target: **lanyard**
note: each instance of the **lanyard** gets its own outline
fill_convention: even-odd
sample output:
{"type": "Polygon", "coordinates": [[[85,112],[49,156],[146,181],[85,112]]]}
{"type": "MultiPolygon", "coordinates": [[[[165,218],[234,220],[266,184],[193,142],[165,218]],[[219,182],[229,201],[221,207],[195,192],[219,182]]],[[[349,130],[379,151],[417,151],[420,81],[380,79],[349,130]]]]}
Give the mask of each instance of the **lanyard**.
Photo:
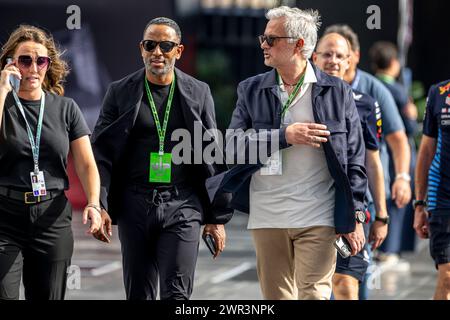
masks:
{"type": "Polygon", "coordinates": [[[37,175],[39,171],[39,158],[40,140],[42,128],[43,119],[45,104],[45,94],[42,90],[40,109],[39,115],[36,132],[36,138],[33,137],[31,129],[26,117],[23,106],[18,97],[15,91],[13,91],[13,95],[17,106],[26,124],[26,127],[29,140],[31,146],[34,164],[34,171],[37,175]]]}
{"type": "Polygon", "coordinates": [[[376,77],[382,81],[386,83],[391,84],[395,83],[395,78],[391,76],[384,74],[379,73],[375,75],[377,76],[376,77]]]}
{"type": "Polygon", "coordinates": [[[165,136],[169,118],[171,106],[173,98],[175,85],[175,75],[174,73],[172,83],[170,89],[169,95],[166,107],[164,119],[162,129],[160,122],[157,110],[149,87],[147,78],[145,76],[145,83],[147,95],[150,105],[152,113],[155,122],[159,139],[159,155],[164,155],[164,144],[165,136]]]}
{"type": "MultiPolygon", "coordinates": [[[[293,91],[289,96],[288,99],[282,108],[281,115],[283,117],[290,105],[296,96],[300,89],[303,84],[306,72],[304,72],[299,81],[295,87],[293,91]]],[[[278,77],[280,80],[281,83],[281,78],[278,73],[278,77]]]]}

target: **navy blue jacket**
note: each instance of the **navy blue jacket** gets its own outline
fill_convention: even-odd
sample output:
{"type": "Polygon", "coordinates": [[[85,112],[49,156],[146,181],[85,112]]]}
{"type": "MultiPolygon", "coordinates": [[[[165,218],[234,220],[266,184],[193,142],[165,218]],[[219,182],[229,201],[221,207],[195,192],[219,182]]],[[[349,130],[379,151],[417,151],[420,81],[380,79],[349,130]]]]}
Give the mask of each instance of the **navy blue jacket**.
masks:
{"type": "MultiPolygon", "coordinates": [[[[336,233],[349,233],[355,230],[355,210],[364,210],[364,197],[367,187],[367,178],[364,165],[365,159],[365,149],[360,121],[353,97],[351,88],[338,78],[327,75],[313,66],[318,81],[312,85],[312,105],[315,122],[325,124],[332,135],[323,146],[329,171],[335,182],[335,208],[334,217],[336,233]]],[[[285,137],[285,127],[280,128],[281,118],[281,102],[278,96],[278,86],[275,69],[266,73],[249,78],[239,84],[238,89],[238,99],[229,128],[246,130],[251,128],[256,129],[256,133],[252,135],[246,135],[243,139],[255,139],[269,143],[278,136],[280,149],[289,147],[285,137]]],[[[249,185],[252,174],[261,168],[262,163],[257,164],[240,164],[223,173],[207,179],[206,184],[211,201],[221,193],[232,193],[233,197],[231,205],[234,209],[249,213],[249,185]]],[[[241,146],[249,146],[249,140],[241,144],[241,146]]]]}

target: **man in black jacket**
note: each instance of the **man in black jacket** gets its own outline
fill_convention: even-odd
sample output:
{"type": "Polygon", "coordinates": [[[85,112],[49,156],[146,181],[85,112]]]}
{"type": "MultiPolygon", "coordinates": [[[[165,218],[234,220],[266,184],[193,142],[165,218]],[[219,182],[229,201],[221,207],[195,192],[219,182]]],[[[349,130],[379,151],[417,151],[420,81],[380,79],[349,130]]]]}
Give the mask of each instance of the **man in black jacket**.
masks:
{"type": "MultiPolygon", "coordinates": [[[[195,130],[200,132],[200,139],[207,130],[216,128],[214,104],[208,85],[199,81],[175,68],[175,61],[180,58],[183,51],[180,29],[174,21],[167,18],[154,18],[146,26],[140,48],[145,68],[111,84],[104,100],[101,112],[92,136],[93,147],[101,178],[101,203],[104,209],[102,215],[107,230],[98,232],[96,238],[108,242],[111,234],[111,222],[117,222],[122,249],[124,280],[127,299],[156,299],[159,279],[161,299],[189,299],[193,289],[194,271],[197,258],[201,223],[207,223],[203,231],[212,235],[216,243],[215,258],[225,247],[225,232],[223,224],[231,218],[231,212],[227,208],[227,195],[220,196],[211,204],[207,196],[204,181],[221,170],[218,166],[203,162],[181,161],[174,148],[177,143],[173,137],[187,131],[193,139],[195,130]]],[[[191,156],[202,152],[194,142],[194,147],[188,150],[191,156]]]]}
{"type": "Polygon", "coordinates": [[[222,192],[233,192],[233,207],[250,214],[248,226],[251,230],[256,250],[258,275],[264,299],[329,299],[331,295],[331,280],[335,269],[336,251],[333,246],[336,236],[342,234],[350,243],[352,255],[361,250],[365,240],[362,225],[355,222],[357,214],[364,210],[364,196],[367,186],[364,164],[365,151],[360,122],[350,87],[337,78],[329,76],[319,70],[308,61],[316,45],[319,16],[317,12],[285,7],[271,9],[266,15],[268,21],[264,34],[259,38],[264,55],[264,64],[274,68],[269,72],[252,77],[241,82],[237,90],[238,98],[229,129],[247,131],[228,140],[227,159],[233,158],[229,153],[234,140],[246,148],[237,148],[237,158],[241,158],[239,153],[252,154],[256,141],[260,152],[262,148],[271,149],[268,145],[274,144],[282,150],[270,153],[270,161],[264,161],[261,156],[256,163],[239,164],[227,172],[207,180],[208,190],[211,198],[222,192]]]}

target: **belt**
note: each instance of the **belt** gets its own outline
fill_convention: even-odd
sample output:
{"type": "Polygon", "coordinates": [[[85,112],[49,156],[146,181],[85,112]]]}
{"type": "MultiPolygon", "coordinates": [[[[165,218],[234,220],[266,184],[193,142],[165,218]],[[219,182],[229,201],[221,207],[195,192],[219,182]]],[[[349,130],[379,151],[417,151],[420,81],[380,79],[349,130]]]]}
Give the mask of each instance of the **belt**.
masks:
{"type": "Polygon", "coordinates": [[[153,187],[151,186],[145,187],[147,186],[131,184],[127,185],[127,188],[137,193],[146,194],[163,193],[167,192],[173,195],[177,196],[181,193],[185,195],[186,191],[191,192],[192,188],[193,187],[187,184],[183,183],[181,184],[171,185],[163,186],[165,185],[153,187]]]}
{"type": "Polygon", "coordinates": [[[160,186],[154,187],[150,186],[146,187],[141,185],[133,185],[131,184],[127,186],[128,189],[141,194],[146,195],[146,201],[153,204],[158,205],[163,202],[171,199],[175,197],[179,197],[183,198],[190,195],[193,191],[192,186],[183,183],[181,184],[172,185],[164,186],[160,186]]]}
{"type": "Polygon", "coordinates": [[[47,191],[47,194],[44,196],[34,196],[33,192],[26,192],[18,191],[8,188],[4,187],[0,187],[0,195],[16,200],[23,202],[26,204],[33,204],[49,200],[58,196],[62,194],[64,190],[47,191]]]}

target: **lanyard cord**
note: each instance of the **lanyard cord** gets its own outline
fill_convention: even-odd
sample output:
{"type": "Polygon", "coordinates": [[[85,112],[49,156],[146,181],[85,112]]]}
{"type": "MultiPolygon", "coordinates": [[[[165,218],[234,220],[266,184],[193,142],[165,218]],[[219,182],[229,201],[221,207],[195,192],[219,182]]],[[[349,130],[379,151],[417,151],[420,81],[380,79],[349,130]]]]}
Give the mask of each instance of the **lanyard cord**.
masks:
{"type": "MultiPolygon", "coordinates": [[[[281,115],[283,117],[287,110],[299,91],[304,82],[304,80],[306,72],[304,72],[299,81],[296,85],[292,93],[289,95],[288,99],[282,108],[281,115]]],[[[281,78],[279,74],[278,73],[278,77],[280,80],[281,82],[281,78]]]]}
{"type": "Polygon", "coordinates": [[[34,166],[34,172],[37,174],[39,171],[39,160],[40,140],[42,128],[43,118],[45,106],[45,94],[42,90],[41,101],[39,115],[36,132],[36,136],[35,140],[32,134],[31,128],[26,118],[23,106],[18,97],[15,91],[13,91],[13,96],[15,100],[17,106],[25,122],[28,136],[32,151],[34,166]]]}
{"type": "Polygon", "coordinates": [[[147,95],[150,105],[152,113],[157,129],[159,140],[159,154],[163,156],[164,150],[164,141],[170,113],[172,101],[173,100],[175,84],[175,73],[173,76],[173,80],[171,84],[169,95],[166,107],[163,124],[162,129],[160,122],[157,110],[151,93],[147,78],[145,76],[145,84],[147,95]]]}

